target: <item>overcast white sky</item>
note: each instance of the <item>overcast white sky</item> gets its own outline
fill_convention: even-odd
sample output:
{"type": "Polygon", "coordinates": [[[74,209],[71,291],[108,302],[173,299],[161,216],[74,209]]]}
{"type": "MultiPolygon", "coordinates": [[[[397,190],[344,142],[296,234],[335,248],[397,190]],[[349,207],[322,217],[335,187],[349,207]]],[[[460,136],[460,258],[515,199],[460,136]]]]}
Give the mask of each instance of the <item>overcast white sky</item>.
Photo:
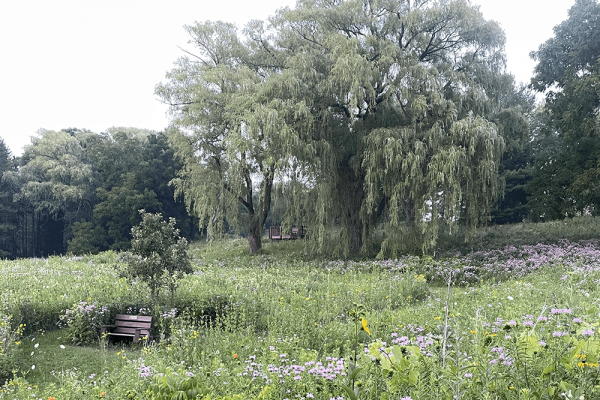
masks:
{"type": "MultiPolygon", "coordinates": [[[[165,106],[159,103],[153,94],[154,86],[162,80],[182,53],[178,46],[185,47],[188,41],[182,25],[208,20],[222,20],[237,23],[241,28],[249,19],[265,19],[277,9],[286,6],[294,7],[294,0],[0,0],[0,135],[14,155],[19,155],[39,128],[58,130],[69,127],[86,128],[99,133],[114,125],[161,130],[168,125],[165,106]]],[[[506,32],[508,69],[520,81],[528,84],[534,65],[528,54],[553,35],[552,28],[567,18],[567,12],[575,0],[470,0],[474,4],[479,4],[485,18],[498,21],[506,32]]]]}

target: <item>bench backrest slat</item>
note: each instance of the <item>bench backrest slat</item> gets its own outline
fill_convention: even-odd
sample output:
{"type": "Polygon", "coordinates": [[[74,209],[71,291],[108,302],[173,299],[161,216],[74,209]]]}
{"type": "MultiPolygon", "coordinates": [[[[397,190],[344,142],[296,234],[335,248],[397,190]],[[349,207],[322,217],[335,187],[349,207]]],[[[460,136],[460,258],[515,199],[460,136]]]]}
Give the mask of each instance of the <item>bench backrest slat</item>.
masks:
{"type": "Polygon", "coordinates": [[[121,320],[125,321],[129,321],[146,322],[151,323],[153,317],[149,316],[135,315],[131,315],[117,314],[115,318],[116,321],[121,320]]]}
{"type": "Polygon", "coordinates": [[[114,325],[117,327],[121,327],[138,328],[150,329],[151,328],[151,324],[150,322],[144,323],[146,322],[125,321],[120,320],[116,320],[114,325]]]}

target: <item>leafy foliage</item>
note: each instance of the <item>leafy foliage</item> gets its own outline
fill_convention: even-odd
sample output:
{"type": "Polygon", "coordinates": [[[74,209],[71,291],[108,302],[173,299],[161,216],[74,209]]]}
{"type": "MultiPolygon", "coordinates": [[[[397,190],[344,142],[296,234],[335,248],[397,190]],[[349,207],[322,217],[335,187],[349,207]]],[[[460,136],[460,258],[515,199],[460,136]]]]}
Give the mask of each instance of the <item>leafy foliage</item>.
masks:
{"type": "Polygon", "coordinates": [[[141,218],[137,210],[144,209],[150,212],[161,212],[178,220],[178,226],[186,236],[193,237],[193,222],[183,203],[175,201],[174,188],[167,184],[174,177],[177,169],[181,166],[174,157],[174,153],[168,144],[166,134],[132,128],[112,128],[101,135],[94,135],[87,143],[86,149],[89,156],[90,163],[95,169],[95,202],[92,219],[75,223],[68,250],[76,254],[95,253],[109,249],[116,250],[125,250],[130,246],[131,228],[140,222],[141,218]]]}
{"type": "Polygon", "coordinates": [[[533,176],[534,153],[532,144],[533,138],[532,120],[534,113],[534,98],[530,89],[525,87],[512,88],[513,85],[508,83],[498,105],[498,110],[494,112],[493,120],[496,124],[505,142],[505,149],[500,163],[499,170],[500,177],[504,184],[504,192],[492,212],[492,222],[498,224],[521,222],[529,217],[530,206],[528,202],[529,191],[527,187],[533,176]]]}
{"type": "MultiPolygon", "coordinates": [[[[186,164],[175,184],[210,230],[221,232],[225,218],[235,218],[237,201],[243,205],[250,219],[249,234],[252,253],[261,246],[253,246],[270,206],[272,185],[279,182],[300,190],[287,191],[287,196],[298,196],[284,220],[306,225],[320,250],[331,249],[327,239],[332,217],[342,225],[340,255],[367,249],[374,226],[386,211],[390,231],[400,232],[400,222],[408,223],[408,235],[426,251],[434,246],[439,232],[459,221],[470,228],[486,221],[499,190],[497,170],[504,142],[490,116],[503,90],[503,34],[496,23],[484,20],[478,10],[464,1],[409,2],[321,1],[300,1],[295,9],[283,9],[267,23],[254,21],[246,26],[246,42],[242,42],[233,26],[221,23],[206,23],[187,28],[198,53],[180,60],[168,77],[170,82],[157,86],[156,93],[171,106],[177,132],[171,136],[186,164]],[[256,212],[253,198],[261,201],[256,212]]],[[[384,254],[399,252],[397,236],[384,245],[384,254]]]]}
{"type": "Polygon", "coordinates": [[[150,400],[193,399],[210,397],[209,395],[210,391],[206,388],[198,378],[186,376],[184,371],[175,372],[171,371],[167,371],[163,376],[155,376],[153,384],[150,385],[147,390],[150,400]]]}
{"type": "Polygon", "coordinates": [[[15,252],[16,244],[14,238],[14,234],[17,228],[18,220],[18,210],[17,206],[13,201],[13,196],[16,191],[15,187],[8,179],[4,180],[2,178],[3,174],[9,172],[16,170],[16,163],[9,150],[2,139],[0,137],[0,258],[6,258],[15,252]]]}
{"type": "Polygon", "coordinates": [[[100,306],[97,302],[91,303],[85,301],[74,304],[71,308],[66,310],[64,315],[61,316],[59,326],[66,328],[65,336],[72,344],[76,345],[91,344],[96,342],[100,339],[99,334],[101,326],[109,323],[108,316],[108,308],[105,306],[100,306]]]}
{"type": "Polygon", "coordinates": [[[175,228],[175,219],[170,217],[168,222],[164,221],[160,213],[153,214],[140,210],[142,221],[139,225],[132,228],[131,250],[125,256],[126,267],[124,273],[128,276],[142,280],[149,286],[153,300],[157,302],[160,291],[163,287],[168,287],[172,298],[178,285],[178,280],[186,273],[191,273],[192,269],[188,253],[188,244],[186,239],[179,236],[179,230],[175,228]]]}
{"type": "Polygon", "coordinates": [[[46,214],[57,220],[64,220],[64,225],[61,250],[65,248],[70,235],[71,226],[75,221],[90,215],[93,192],[93,171],[91,165],[85,160],[85,152],[81,140],[92,133],[88,131],[75,130],[70,132],[64,131],[59,132],[40,130],[39,137],[33,138],[32,145],[25,148],[19,170],[10,173],[10,179],[14,182],[21,182],[20,191],[13,196],[15,201],[29,201],[36,212],[46,214]]]}
{"type": "MultiPolygon", "coordinates": [[[[242,240],[198,244],[193,253],[200,273],[185,277],[176,295],[178,302],[191,308],[167,319],[171,335],[144,347],[73,347],[64,341],[64,332],[34,334],[14,347],[20,348],[18,376],[1,388],[4,397],[23,400],[30,398],[100,398],[137,399],[198,397],[215,399],[352,398],[360,399],[535,398],[552,400],[573,397],[598,398],[597,376],[600,345],[597,322],[600,269],[600,241],[596,240],[573,243],[564,240],[554,244],[520,245],[516,238],[505,247],[488,247],[478,254],[456,255],[437,260],[430,257],[407,257],[383,261],[306,260],[301,252],[292,257],[276,243],[266,243],[263,255],[245,255],[242,240]],[[206,324],[194,312],[221,303],[213,324],[206,324]],[[437,285],[451,276],[450,289],[437,285]],[[463,283],[468,273],[480,275],[463,283]]],[[[97,305],[144,297],[138,290],[142,284],[115,277],[115,254],[104,254],[77,259],[53,257],[47,265],[41,260],[1,261],[0,283],[10,291],[0,294],[3,304],[16,309],[24,299],[47,309],[62,305],[70,306],[89,294],[97,305]]],[[[582,227],[569,221],[538,224],[538,233],[547,230],[558,238],[567,224],[574,231],[582,227]]],[[[587,217],[584,225],[598,227],[597,219],[587,217]]],[[[528,228],[507,225],[492,228],[500,230],[528,228]]]]}
{"type": "Polygon", "coordinates": [[[256,50],[242,43],[237,34],[237,29],[231,24],[208,22],[185,27],[197,52],[179,60],[176,68],[167,75],[169,82],[156,86],[156,93],[169,105],[173,116],[171,139],[185,165],[174,182],[178,194],[184,195],[187,205],[207,228],[210,237],[220,237],[227,222],[236,226],[242,218],[240,210],[246,215],[250,252],[254,253],[260,249],[265,221],[270,210],[273,185],[276,175],[286,167],[293,157],[298,157],[300,149],[292,145],[298,142],[298,133],[288,121],[301,118],[305,112],[302,106],[279,98],[265,84],[274,72],[258,66],[256,50]]]}
{"type": "Polygon", "coordinates": [[[142,219],[137,211],[142,208],[152,212],[160,212],[179,221],[178,226],[184,236],[193,238],[195,229],[194,217],[189,216],[185,204],[175,199],[174,188],[168,184],[181,166],[168,142],[166,134],[135,128],[111,128],[101,134],[69,127],[58,132],[41,130],[19,159],[15,159],[2,143],[0,147],[0,172],[2,176],[0,196],[0,248],[4,257],[46,256],[50,254],[62,254],[68,251],[75,254],[95,253],[109,249],[122,250],[129,248],[131,227],[139,223],[142,219]]]}
{"type": "Polygon", "coordinates": [[[0,379],[5,380],[12,377],[14,367],[22,352],[18,345],[20,344],[20,339],[24,329],[23,324],[16,327],[13,326],[13,319],[11,315],[6,315],[5,312],[0,312],[0,379]]]}
{"type": "Polygon", "coordinates": [[[532,82],[533,87],[546,95],[545,113],[547,148],[552,154],[549,159],[546,153],[536,154],[537,162],[536,173],[540,177],[532,183],[532,198],[537,204],[536,218],[542,217],[547,219],[562,218],[578,213],[589,212],[597,214],[600,209],[600,189],[597,183],[600,161],[600,119],[597,111],[600,106],[600,39],[596,33],[600,20],[600,4],[594,0],[577,0],[569,12],[569,18],[554,28],[555,36],[544,43],[531,56],[538,62],[532,82]],[[547,208],[538,206],[548,204],[547,208]]]}
{"type": "Polygon", "coordinates": [[[479,11],[462,1],[438,2],[324,2],[310,1],[301,3],[296,10],[281,11],[274,24],[281,33],[277,45],[289,58],[290,69],[283,72],[291,87],[287,91],[309,106],[313,118],[309,129],[320,163],[313,163],[321,212],[317,221],[328,222],[328,213],[335,213],[342,225],[342,253],[364,250],[370,239],[374,225],[385,211],[389,216],[387,231],[401,233],[401,222],[409,228],[403,234],[389,238],[382,247],[382,254],[393,254],[401,250],[401,243],[412,240],[421,244],[424,251],[431,250],[440,231],[459,221],[470,227],[485,221],[498,192],[496,174],[503,141],[487,114],[501,85],[503,34],[496,23],[484,20],[479,11]],[[320,151],[318,145],[324,141],[328,146],[320,151]]]}

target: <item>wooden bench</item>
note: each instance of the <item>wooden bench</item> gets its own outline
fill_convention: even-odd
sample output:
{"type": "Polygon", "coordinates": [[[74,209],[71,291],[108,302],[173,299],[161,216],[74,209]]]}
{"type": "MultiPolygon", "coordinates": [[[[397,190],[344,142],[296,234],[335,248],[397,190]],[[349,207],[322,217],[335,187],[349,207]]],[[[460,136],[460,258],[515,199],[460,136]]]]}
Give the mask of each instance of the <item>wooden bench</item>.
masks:
{"type": "Polygon", "coordinates": [[[101,334],[104,335],[126,337],[131,337],[134,343],[135,343],[143,339],[147,339],[151,338],[151,332],[152,316],[133,315],[119,314],[115,317],[115,325],[101,325],[101,334]]]}
{"type": "Polygon", "coordinates": [[[291,227],[291,234],[283,234],[281,226],[270,226],[269,231],[269,239],[274,240],[295,240],[299,238],[304,238],[307,232],[305,226],[295,227],[291,227]]]}
{"type": "Polygon", "coordinates": [[[269,231],[269,239],[274,240],[280,240],[283,238],[281,234],[281,226],[270,226],[269,231]]]}
{"type": "Polygon", "coordinates": [[[295,227],[292,228],[292,239],[304,238],[306,235],[306,228],[303,226],[301,226],[297,228],[295,227]]]}

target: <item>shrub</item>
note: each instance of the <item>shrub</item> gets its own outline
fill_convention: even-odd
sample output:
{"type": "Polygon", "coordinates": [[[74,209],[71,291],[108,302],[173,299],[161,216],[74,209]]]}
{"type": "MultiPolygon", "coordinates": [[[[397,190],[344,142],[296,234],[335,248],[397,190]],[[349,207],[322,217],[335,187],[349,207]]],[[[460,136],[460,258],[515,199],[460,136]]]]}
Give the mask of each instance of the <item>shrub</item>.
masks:
{"type": "Polygon", "coordinates": [[[140,210],[142,221],[138,226],[132,228],[132,235],[131,250],[124,255],[127,266],[124,272],[127,276],[140,279],[149,286],[153,302],[157,302],[161,288],[168,287],[172,299],[175,291],[183,274],[192,272],[188,249],[188,244],[186,239],[179,236],[179,230],[175,228],[175,219],[170,217],[168,222],[164,221],[160,213],[153,214],[140,210]]]}
{"type": "Polygon", "coordinates": [[[101,308],[97,303],[89,304],[85,301],[73,305],[72,309],[67,309],[64,315],[60,317],[59,327],[67,327],[66,338],[71,340],[72,343],[77,345],[89,343],[99,339],[100,325],[107,324],[108,308],[103,306],[101,308]]]}

